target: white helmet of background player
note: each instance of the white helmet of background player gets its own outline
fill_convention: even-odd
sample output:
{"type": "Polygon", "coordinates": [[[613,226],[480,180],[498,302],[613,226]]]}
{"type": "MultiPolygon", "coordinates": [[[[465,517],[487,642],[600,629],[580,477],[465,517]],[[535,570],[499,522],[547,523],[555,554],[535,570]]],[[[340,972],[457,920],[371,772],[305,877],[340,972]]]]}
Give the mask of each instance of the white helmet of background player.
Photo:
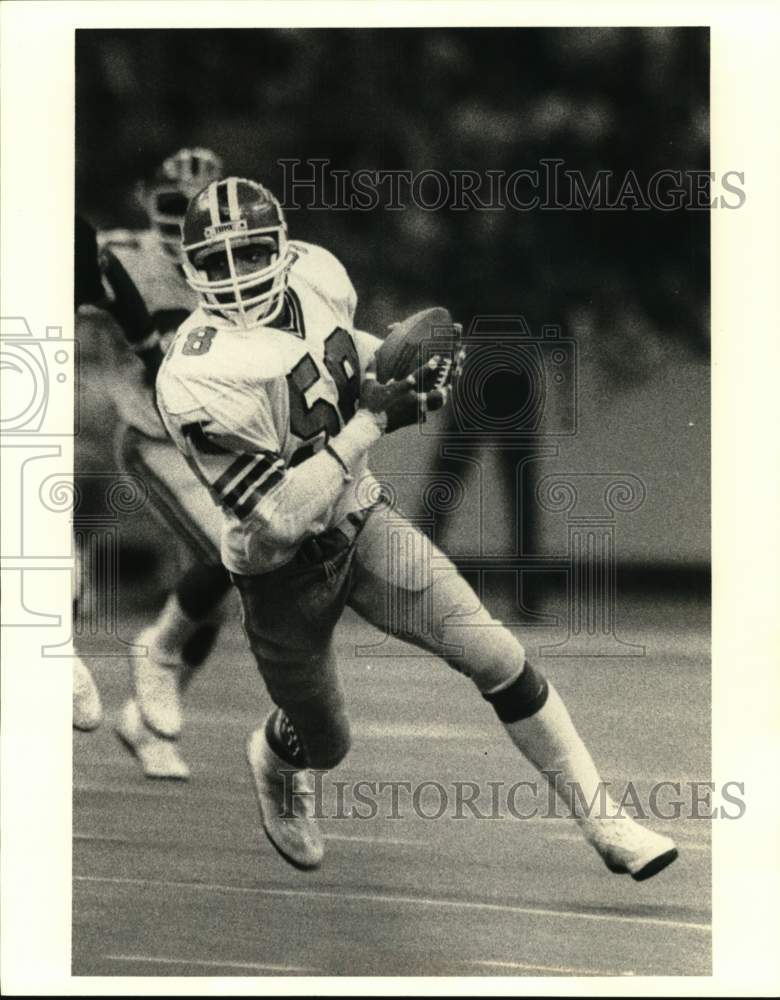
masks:
{"type": "Polygon", "coordinates": [[[231,318],[240,324],[269,323],[278,316],[283,306],[289,268],[292,258],[288,245],[287,226],[280,203],[263,185],[247,179],[231,177],[210,183],[190,204],[183,225],[183,265],[188,284],[200,297],[202,308],[231,318]]]}
{"type": "Polygon", "coordinates": [[[142,199],[151,224],[164,250],[177,260],[180,256],[182,224],[189,202],[205,186],[222,176],[223,162],[217,154],[206,148],[195,147],[182,149],[167,158],[156,171],[152,182],[142,190],[142,199]]]}

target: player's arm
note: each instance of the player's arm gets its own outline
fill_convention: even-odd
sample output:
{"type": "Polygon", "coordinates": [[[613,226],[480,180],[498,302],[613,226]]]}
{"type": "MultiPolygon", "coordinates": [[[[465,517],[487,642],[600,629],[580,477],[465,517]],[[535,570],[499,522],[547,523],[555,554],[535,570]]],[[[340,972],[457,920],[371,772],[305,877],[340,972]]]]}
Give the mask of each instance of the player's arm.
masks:
{"type": "Polygon", "coordinates": [[[161,412],[169,432],[217,503],[251,530],[259,532],[270,545],[293,546],[307,536],[331,509],[364,455],[383,433],[418,421],[426,408],[435,409],[437,401],[418,391],[426,375],[411,375],[408,380],[379,385],[371,368],[362,384],[359,408],[353,417],[322,451],[291,468],[285,464],[274,428],[270,401],[262,391],[251,399],[251,415],[240,421],[220,410],[220,400],[211,400],[208,413],[198,411],[173,418],[166,410],[164,392],[157,393],[161,412]]]}
{"type": "Polygon", "coordinates": [[[249,514],[252,523],[270,542],[284,546],[294,545],[313,532],[327,515],[352,477],[352,472],[362,457],[382,435],[381,425],[371,413],[358,411],[341,432],[328,443],[324,449],[292,468],[285,467],[279,481],[261,497],[259,503],[249,514]]]}
{"type": "MultiPolygon", "coordinates": [[[[128,344],[143,364],[148,384],[153,385],[164,356],[160,336],[165,330],[160,329],[160,314],[151,315],[142,296],[118,255],[113,252],[110,246],[104,246],[100,254],[100,263],[104,279],[113,297],[106,307],[119,326],[128,344]]],[[[186,312],[182,310],[173,310],[169,326],[173,329],[185,318],[186,312]]]]}
{"type": "Polygon", "coordinates": [[[195,472],[210,492],[214,501],[230,514],[240,520],[249,531],[258,532],[268,544],[288,547],[302,540],[327,513],[338,498],[359,459],[382,434],[381,426],[369,412],[359,412],[326,449],[292,468],[285,464],[277,441],[270,434],[262,442],[254,435],[224,425],[210,417],[179,420],[178,427],[172,427],[169,417],[161,405],[164,422],[195,472]]]}

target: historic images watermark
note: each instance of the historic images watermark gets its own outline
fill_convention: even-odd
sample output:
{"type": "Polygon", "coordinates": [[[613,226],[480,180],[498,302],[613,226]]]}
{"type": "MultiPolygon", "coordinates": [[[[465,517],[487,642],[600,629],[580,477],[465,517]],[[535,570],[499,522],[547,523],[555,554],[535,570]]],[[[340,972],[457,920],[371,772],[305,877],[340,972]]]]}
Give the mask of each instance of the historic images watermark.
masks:
{"type": "Polygon", "coordinates": [[[745,816],[745,782],[727,781],[718,786],[710,781],[684,781],[662,780],[640,787],[632,782],[623,783],[601,782],[596,793],[588,796],[579,785],[559,781],[560,772],[549,772],[546,780],[460,780],[447,783],[435,779],[413,780],[373,780],[341,781],[328,777],[328,771],[312,771],[314,782],[312,791],[301,792],[294,786],[292,769],[285,772],[285,808],[291,815],[304,804],[320,819],[353,820],[443,820],[476,820],[597,819],[629,817],[639,820],[737,820],[745,816]]]}
{"type": "Polygon", "coordinates": [[[471,170],[334,169],[326,158],[277,160],[282,173],[281,202],[286,212],[304,208],[310,210],[364,212],[377,210],[400,211],[412,207],[426,211],[593,211],[608,212],[657,210],[663,212],[742,208],[747,200],[744,171],[730,170],[723,172],[668,168],[644,176],[631,168],[622,174],[603,168],[590,175],[558,158],[541,158],[534,166],[510,170],[501,169],[471,170]]]}
{"type": "MultiPolygon", "coordinates": [[[[66,575],[70,580],[75,569],[71,534],[63,546],[41,531],[35,517],[43,497],[50,495],[53,476],[68,470],[74,429],[78,424],[78,404],[72,413],[70,399],[74,394],[73,375],[78,370],[77,343],[64,337],[62,326],[47,326],[42,334],[36,335],[24,317],[5,317],[0,320],[0,369],[3,381],[0,433],[5,489],[1,557],[3,597],[3,624],[7,627],[60,627],[62,617],[34,606],[29,585],[41,579],[40,573],[66,575]]],[[[54,488],[55,500],[60,491],[54,488]]]]}
{"type": "Polygon", "coordinates": [[[35,334],[25,317],[0,318],[0,368],[3,374],[2,415],[0,422],[0,444],[6,481],[15,487],[7,490],[0,551],[3,593],[3,627],[43,629],[42,656],[71,658],[73,637],[79,640],[80,656],[124,656],[143,652],[119,635],[120,536],[123,518],[142,509],[148,502],[147,486],[136,476],[120,471],[80,473],[75,480],[71,472],[73,442],[79,431],[79,365],[78,342],[64,338],[62,326],[47,326],[43,336],[35,334]],[[67,607],[73,598],[72,618],[35,606],[30,594],[41,573],[63,584],[57,588],[67,607]],[[83,503],[85,491],[100,501],[92,506],[83,503]],[[84,577],[89,578],[89,588],[80,586],[84,577]]]}

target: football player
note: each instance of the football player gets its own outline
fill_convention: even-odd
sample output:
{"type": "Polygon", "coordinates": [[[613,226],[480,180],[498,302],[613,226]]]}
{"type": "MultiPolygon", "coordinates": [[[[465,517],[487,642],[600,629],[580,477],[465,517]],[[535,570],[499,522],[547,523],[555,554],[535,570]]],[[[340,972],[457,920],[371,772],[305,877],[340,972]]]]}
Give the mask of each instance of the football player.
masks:
{"type": "Polygon", "coordinates": [[[186,545],[195,561],[168,597],[158,619],[133,640],[148,652],[130,661],[134,694],[122,707],[116,730],[125,745],[136,755],[147,777],[186,779],[190,773],[175,744],[182,727],[181,696],[197,667],[206,659],[219,629],[223,600],[231,584],[219,557],[220,518],[167,435],[156,409],[153,387],[159,366],[176,328],[192,310],[197,300],[185,281],[180,264],[181,224],[190,197],[222,173],[221,159],[207,148],[182,149],[164,161],[151,184],[139,191],[149,218],[149,227],[139,231],[115,230],[99,234],[102,278],[110,293],[110,312],[132,350],[115,369],[111,383],[112,394],[122,425],[119,437],[120,462],[125,469],[139,476],[147,485],[154,510],[186,545]]]}
{"type": "Polygon", "coordinates": [[[380,383],[376,376],[376,339],[355,329],[356,294],[344,267],[324,248],[289,239],[280,203],[258,182],[232,177],[211,183],[190,204],[183,226],[184,268],[201,305],[181,327],[157,375],[158,404],[170,434],[223,513],[222,558],[240,594],[245,629],[274,708],[248,739],[247,752],[265,832],[278,851],[296,867],[315,868],[323,858],[323,839],[313,814],[311,768],[330,769],[342,761],[350,746],[349,724],[333,649],[333,631],[346,604],[383,631],[393,628],[469,677],[491,705],[515,746],[550,779],[609,868],[643,880],[661,870],[678,856],[673,841],[643,828],[608,802],[607,814],[592,815],[582,804],[596,801],[604,785],[555,688],[531,665],[516,637],[492,618],[463,578],[431,541],[382,500],[366,466],[369,449],[383,435],[416,423],[444,403],[444,390],[434,384],[427,366],[403,379],[380,383]]]}

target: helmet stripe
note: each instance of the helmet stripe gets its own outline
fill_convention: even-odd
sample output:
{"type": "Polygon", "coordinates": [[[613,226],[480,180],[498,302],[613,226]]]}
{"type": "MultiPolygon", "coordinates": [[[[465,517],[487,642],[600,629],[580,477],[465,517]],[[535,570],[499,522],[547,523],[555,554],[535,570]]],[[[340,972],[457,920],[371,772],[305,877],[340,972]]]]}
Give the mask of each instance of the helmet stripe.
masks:
{"type": "Polygon", "coordinates": [[[229,211],[229,216],[231,221],[236,221],[240,219],[240,208],[237,195],[237,178],[231,177],[226,181],[228,201],[229,211]]]}
{"type": "Polygon", "coordinates": [[[209,208],[211,223],[214,226],[218,225],[220,221],[217,194],[217,189],[220,182],[212,182],[208,190],[209,204],[209,208]]]}
{"type": "Polygon", "coordinates": [[[218,183],[217,188],[217,192],[220,220],[222,222],[227,222],[231,221],[231,217],[228,204],[227,180],[218,183]]]}

